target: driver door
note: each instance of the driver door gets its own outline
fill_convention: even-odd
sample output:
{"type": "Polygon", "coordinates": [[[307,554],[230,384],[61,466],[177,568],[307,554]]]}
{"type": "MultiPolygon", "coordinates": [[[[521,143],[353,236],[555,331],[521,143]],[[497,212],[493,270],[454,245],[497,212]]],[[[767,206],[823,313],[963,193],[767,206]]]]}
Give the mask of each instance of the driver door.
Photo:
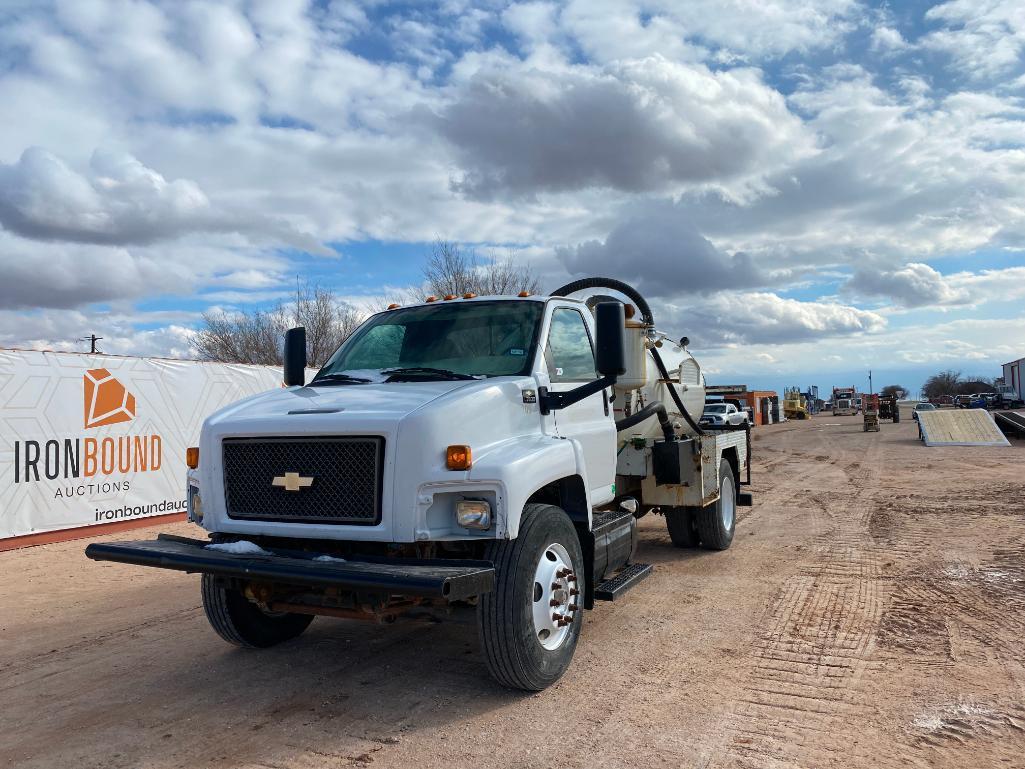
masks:
{"type": "MultiPolygon", "coordinates": [[[[587,480],[592,506],[611,500],[615,495],[616,441],[617,435],[606,390],[586,398],[566,408],[553,412],[557,433],[561,437],[579,440],[586,465],[587,480]]],[[[550,381],[549,390],[555,392],[565,392],[597,378],[593,346],[589,330],[580,311],[575,308],[557,307],[553,310],[544,355],[550,381]]]]}

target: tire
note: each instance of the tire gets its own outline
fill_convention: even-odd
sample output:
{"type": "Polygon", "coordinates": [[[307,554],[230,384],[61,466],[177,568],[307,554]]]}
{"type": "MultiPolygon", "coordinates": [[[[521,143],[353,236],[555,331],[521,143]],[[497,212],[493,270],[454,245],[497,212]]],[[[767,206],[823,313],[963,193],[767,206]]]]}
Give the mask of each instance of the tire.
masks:
{"type": "Polygon", "coordinates": [[[900,416],[899,409],[895,408],[893,414],[893,423],[895,424],[900,422],[900,416]]]}
{"type": "Polygon", "coordinates": [[[727,550],[733,541],[736,521],[736,487],[732,467],[727,459],[722,459],[719,466],[720,496],[714,504],[695,510],[695,520],[698,537],[703,548],[713,550],[727,550]]]}
{"type": "Polygon", "coordinates": [[[674,546],[680,548],[693,548],[698,546],[699,539],[695,524],[695,509],[690,507],[672,507],[665,509],[664,513],[670,538],[674,546]]]}
{"type": "Polygon", "coordinates": [[[204,574],[202,578],[202,598],[204,610],[211,627],[227,642],[243,648],[267,648],[296,637],[303,633],[314,619],[313,615],[290,613],[271,614],[263,611],[255,604],[251,602],[238,590],[221,586],[212,575],[204,574]]]}
{"type": "Polygon", "coordinates": [[[584,591],[585,570],[582,551],[576,530],[565,512],[556,506],[544,504],[527,504],[524,509],[517,539],[489,542],[484,557],[494,563],[496,571],[495,591],[481,596],[477,613],[480,643],[489,672],[495,680],[506,687],[530,691],[540,691],[556,682],[566,671],[573,657],[583,621],[582,595],[569,596],[569,588],[584,591]],[[568,624],[556,627],[549,613],[572,617],[568,624]],[[577,581],[571,583],[566,576],[558,578],[564,567],[571,569],[577,581]],[[562,606],[549,607],[550,600],[563,600],[562,606]],[[554,584],[560,584],[559,590],[551,590],[554,584]]]}

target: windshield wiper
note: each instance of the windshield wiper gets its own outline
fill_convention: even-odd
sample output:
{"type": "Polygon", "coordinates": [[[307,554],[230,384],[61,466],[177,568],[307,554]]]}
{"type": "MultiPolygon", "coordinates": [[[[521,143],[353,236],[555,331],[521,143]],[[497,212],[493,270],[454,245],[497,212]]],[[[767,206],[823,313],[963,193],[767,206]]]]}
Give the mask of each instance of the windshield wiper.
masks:
{"type": "Polygon", "coordinates": [[[476,376],[455,372],[450,370],[427,367],[407,367],[387,370],[380,372],[391,380],[407,377],[426,378],[434,378],[450,380],[474,380],[478,378],[476,376]]]}
{"type": "Polygon", "coordinates": [[[343,373],[330,373],[315,378],[310,382],[308,386],[314,386],[320,384],[359,384],[372,382],[369,378],[356,377],[343,373]]]}

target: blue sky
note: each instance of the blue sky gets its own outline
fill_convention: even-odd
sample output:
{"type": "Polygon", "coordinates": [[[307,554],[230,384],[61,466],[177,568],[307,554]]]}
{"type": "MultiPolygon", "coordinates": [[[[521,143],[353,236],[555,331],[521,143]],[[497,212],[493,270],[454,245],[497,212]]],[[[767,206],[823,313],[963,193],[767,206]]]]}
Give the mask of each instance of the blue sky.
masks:
{"type": "Polygon", "coordinates": [[[297,275],[362,308],[386,302],[420,280],[423,260],[437,238],[529,264],[550,288],[581,275],[604,274],[633,282],[649,297],[663,331],[688,335],[711,381],[746,381],[761,387],[845,383],[873,368],[877,385],[896,381],[913,389],[940,368],[997,377],[1000,363],[1025,355],[1025,22],[1018,0],[877,3],[837,0],[716,1],[424,2],[67,0],[26,2],[0,8],[0,100],[9,119],[0,124],[0,345],[77,350],[77,337],[95,330],[111,353],[186,356],[203,313],[265,308],[290,294],[297,275]]]}

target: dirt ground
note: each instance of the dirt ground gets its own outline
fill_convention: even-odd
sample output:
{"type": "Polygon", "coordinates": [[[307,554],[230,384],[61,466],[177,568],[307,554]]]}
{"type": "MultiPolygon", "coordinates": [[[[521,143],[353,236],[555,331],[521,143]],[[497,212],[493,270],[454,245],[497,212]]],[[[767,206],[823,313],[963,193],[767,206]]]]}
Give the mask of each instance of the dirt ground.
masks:
{"type": "MultiPolygon", "coordinates": [[[[0,765],[23,768],[216,767],[450,767],[1025,767],[1025,442],[1006,448],[924,448],[911,420],[863,434],[858,417],[827,417],[755,430],[754,508],[742,509],[733,548],[720,554],[672,549],[661,517],[644,517],[639,559],[655,565],[654,575],[616,604],[601,604],[588,615],[574,663],[562,682],[537,696],[510,692],[489,681],[472,625],[412,623],[381,627],[320,617],[303,637],[270,651],[246,652],[225,645],[208,627],[200,606],[197,576],[88,561],[82,553],[87,540],[0,553],[0,765]]],[[[126,539],[153,537],[152,529],[122,536],[126,539]]],[[[195,531],[185,524],[165,528],[178,534],[195,531]]]]}

